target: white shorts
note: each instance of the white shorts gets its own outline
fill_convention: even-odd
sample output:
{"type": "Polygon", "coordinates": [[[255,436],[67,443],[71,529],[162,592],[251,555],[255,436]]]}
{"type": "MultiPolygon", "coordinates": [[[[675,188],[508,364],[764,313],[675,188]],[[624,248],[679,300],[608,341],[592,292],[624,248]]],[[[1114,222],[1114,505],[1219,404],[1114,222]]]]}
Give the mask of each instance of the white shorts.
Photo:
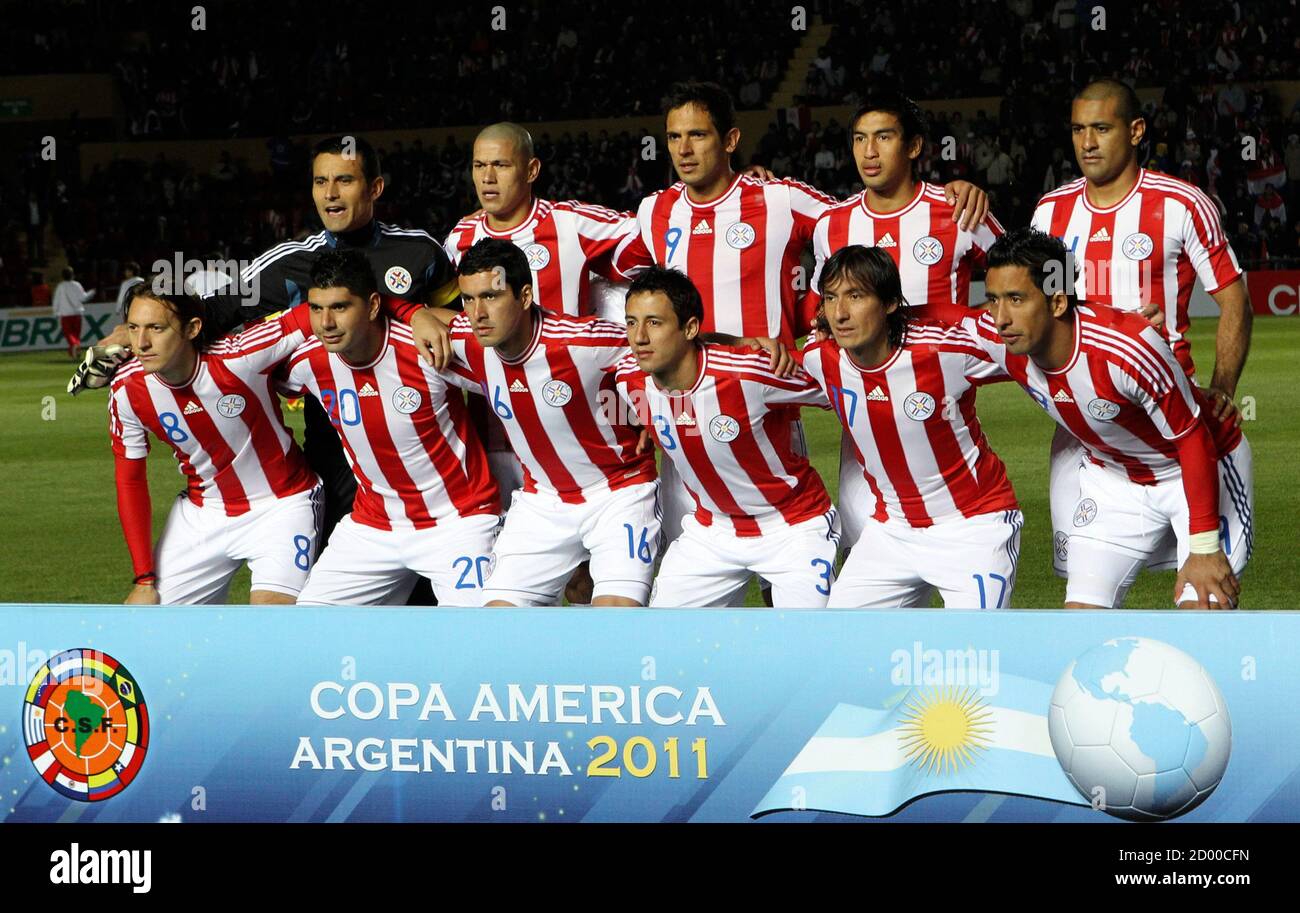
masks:
{"type": "Polygon", "coordinates": [[[684,519],[682,535],[669,546],[654,584],[650,607],[715,607],[735,605],[755,573],[771,584],[773,607],[783,609],[813,609],[825,607],[835,579],[834,567],[839,545],[839,526],[837,513],[833,507],[827,513],[776,532],[754,537],[740,537],[728,530],[702,526],[692,514],[684,519]]]}
{"type": "Polygon", "coordinates": [[[872,520],[875,498],[864,475],[862,466],[857,460],[846,432],[841,437],[838,491],[836,505],[840,514],[842,533],[841,543],[845,550],[851,550],[862,536],[865,525],[872,520]]]}
{"type": "MultiPolygon", "coordinates": [[[[1080,495],[1073,514],[1066,602],[1121,608],[1127,593],[1141,568],[1148,565],[1152,555],[1174,547],[1177,567],[1181,567],[1189,555],[1188,534],[1189,511],[1180,477],[1152,485],[1138,485],[1116,471],[1089,462],[1080,473],[1080,495]]],[[[1253,473],[1251,448],[1244,437],[1238,446],[1218,462],[1220,534],[1226,556],[1235,574],[1242,575],[1253,549],[1253,473]]],[[[1178,601],[1195,597],[1188,587],[1178,601]]]]}
{"type": "Polygon", "coordinates": [[[480,606],[482,585],[490,569],[490,554],[500,518],[495,514],[450,517],[427,529],[381,530],[355,522],[350,514],[339,522],[300,596],[299,604],[330,605],[404,605],[419,575],[428,579],[440,606],[480,606]]]}
{"type": "Polygon", "coordinates": [[[160,604],[169,605],[220,604],[226,602],[230,581],[245,562],[251,571],[251,590],[273,592],[296,597],[303,588],[314,559],[323,508],[323,488],[318,484],[314,489],[284,498],[266,500],[238,517],[227,516],[222,508],[196,506],[184,494],[178,495],[155,547],[155,568],[160,604]]]}
{"type": "Polygon", "coordinates": [[[1017,509],[949,521],[918,529],[901,522],[869,520],[841,570],[828,602],[828,608],[928,608],[933,589],[939,589],[945,608],[972,609],[1008,609],[1016,579],[1023,514],[1017,509]]]}
{"type": "MultiPolygon", "coordinates": [[[[1058,424],[1052,441],[1049,471],[1049,497],[1052,525],[1053,547],[1052,551],[1053,569],[1057,576],[1068,579],[1068,558],[1074,511],[1079,499],[1079,475],[1085,465],[1089,463],[1083,443],[1058,424]]],[[[1144,565],[1155,570],[1164,570],[1178,567],[1175,542],[1172,537],[1154,551],[1144,565]]]]}
{"type": "Polygon", "coordinates": [[[612,491],[594,492],[581,504],[567,503],[550,493],[516,491],[495,545],[491,574],[482,596],[483,603],[500,600],[517,606],[556,605],[574,569],[589,557],[594,599],[604,596],[622,597],[644,605],[650,589],[653,567],[658,551],[661,525],[657,482],[647,482],[612,491]]]}

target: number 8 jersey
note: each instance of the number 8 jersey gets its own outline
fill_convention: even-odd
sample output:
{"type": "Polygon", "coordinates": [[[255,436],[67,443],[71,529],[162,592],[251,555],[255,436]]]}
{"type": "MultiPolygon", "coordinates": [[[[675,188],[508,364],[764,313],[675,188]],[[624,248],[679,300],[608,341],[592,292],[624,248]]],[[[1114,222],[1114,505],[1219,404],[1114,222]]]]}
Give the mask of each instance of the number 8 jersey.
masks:
{"type": "Polygon", "coordinates": [[[129,361],[114,377],[109,405],[111,444],[118,458],[143,459],[149,451],[148,431],[170,445],[187,481],[186,495],[192,504],[224,510],[227,516],[241,516],[262,501],[281,499],[310,490],[319,482],[284,422],[271,371],[302,339],[286,340],[276,323],[257,324],[242,334],[218,340],[199,354],[193,375],[184,385],[171,385],[157,374],[146,374],[138,360],[129,361]]]}

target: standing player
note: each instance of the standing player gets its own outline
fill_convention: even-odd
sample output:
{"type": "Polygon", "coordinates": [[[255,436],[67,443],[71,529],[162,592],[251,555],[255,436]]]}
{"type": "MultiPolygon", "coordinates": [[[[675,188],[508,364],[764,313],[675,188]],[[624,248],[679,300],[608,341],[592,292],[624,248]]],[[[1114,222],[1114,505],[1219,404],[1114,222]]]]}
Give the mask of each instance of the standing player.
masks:
{"type": "Polygon", "coordinates": [[[245,561],[250,566],[252,604],[293,604],[307,577],[315,552],[322,488],[284,424],[271,372],[288,350],[271,327],[260,327],[202,349],[202,308],[194,298],[157,294],[149,282],[132,286],[124,303],[125,324],[135,356],[113,378],[109,408],[119,514],[136,575],[127,604],[198,604],[224,602],[231,579],[245,561]],[[155,548],[150,548],[152,513],[146,466],[149,431],[171,447],[187,480],[187,490],[178,496],[155,548]]]}
{"type": "Polygon", "coordinates": [[[488,238],[467,250],[459,266],[460,293],[466,310],[449,325],[456,359],[453,367],[475,382],[503,423],[511,445],[524,467],[524,485],[514,496],[495,547],[494,566],[484,592],[485,605],[554,605],[565,583],[581,561],[590,558],[594,605],[645,605],[660,532],[654,455],[637,453],[639,433],[628,425],[605,421],[598,404],[614,395],[613,368],[627,352],[625,330],[593,317],[570,318],[541,310],[532,303],[532,276],[525,253],[506,240],[488,238]]]}
{"type": "Polygon", "coordinates": [[[310,275],[307,301],[268,325],[267,331],[299,344],[288,360],[287,384],[313,393],[342,439],[357,482],[357,495],[351,513],[340,521],[299,599],[304,604],[401,604],[419,576],[429,580],[440,604],[477,604],[498,521],[499,498],[480,444],[471,429],[462,398],[448,394],[448,379],[422,363],[408,327],[382,314],[377,286],[367,258],[358,251],[328,251],[315,258],[310,275]]]}
{"type": "MultiPolygon", "coordinates": [[[[900,276],[902,300],[906,306],[940,303],[968,305],[972,269],[983,269],[986,250],[1004,230],[990,213],[983,223],[964,229],[955,222],[955,207],[948,201],[944,189],[916,179],[915,171],[926,141],[926,121],[921,109],[910,99],[892,90],[872,90],[851,122],[852,152],[864,190],[822,213],[811,234],[816,266],[802,312],[815,315],[820,304],[820,275],[829,256],[849,245],[875,246],[890,256],[900,276]]],[[[842,437],[838,500],[846,545],[851,547],[861,534],[871,499],[848,432],[842,437]]]]}
{"type": "Polygon", "coordinates": [[[918,318],[904,302],[899,271],[888,249],[852,245],[838,249],[823,265],[821,275],[822,304],[832,337],[803,349],[802,367],[825,391],[840,420],[857,469],[869,486],[875,505],[832,590],[830,607],[928,607],[931,591],[937,587],[947,608],[1008,608],[1015,582],[1023,518],[1002,462],[988,445],[975,412],[977,385],[1010,378],[961,330],[918,318]]]}
{"type": "MultiPolygon", "coordinates": [[[[587,316],[596,312],[599,298],[593,284],[593,272],[615,281],[625,278],[612,271],[612,258],[619,247],[630,243],[636,234],[637,224],[628,214],[574,200],[556,202],[535,197],[532,189],[543,164],[535,156],[530,132],[515,124],[503,122],[484,128],[475,139],[472,154],[472,175],[480,210],[462,219],[447,237],[444,247],[454,265],[477,242],[486,238],[503,238],[523,249],[533,275],[534,303],[545,311],[572,316],[587,316]]],[[[624,268],[630,269],[649,264],[625,258],[624,268]]]]}
{"type": "MultiPolygon", "coordinates": [[[[636,234],[636,222],[627,214],[574,200],[558,202],[536,198],[532,190],[541,170],[529,132],[516,124],[504,122],[485,127],[474,140],[471,172],[480,210],[462,219],[449,234],[443,247],[454,266],[476,242],[490,237],[508,240],[524,250],[531,270],[535,305],[558,315],[583,316],[601,312],[601,295],[593,279],[597,273],[615,281],[622,277],[613,272],[611,261],[618,246],[629,243],[636,234]]],[[[488,450],[489,458],[505,499],[522,484],[522,468],[506,442],[504,430],[483,399],[471,399],[470,407],[488,450]]],[[[570,602],[589,602],[591,588],[589,576],[580,568],[574,584],[565,590],[570,602]]],[[[602,297],[620,302],[617,314],[599,314],[621,325],[621,295],[611,294],[602,297]]],[[[624,268],[642,265],[629,261],[624,268]]]]}
{"type": "Polygon", "coordinates": [[[634,408],[684,482],[695,508],[683,521],[683,533],[669,546],[655,582],[651,606],[720,606],[734,604],[755,573],[771,583],[773,603],[778,608],[822,608],[831,592],[839,533],[836,513],[822,482],[806,459],[792,450],[791,420],[800,405],[827,405],[826,398],[812,379],[798,369],[786,379],[771,371],[768,356],[748,349],[700,342],[703,303],[692,281],[678,271],[657,267],[646,271],[629,286],[625,334],[634,351],[618,367],[619,394],[634,408]]]}
{"type": "Polygon", "coordinates": [[[1120,607],[1140,568],[1174,535],[1179,570],[1173,598],[1183,608],[1230,608],[1236,606],[1240,576],[1253,548],[1251,449],[1235,423],[1211,415],[1208,398],[1193,386],[1162,334],[1139,315],[1077,301],[1073,294],[1058,290],[1067,260],[1063,242],[1032,228],[1008,232],[988,251],[987,313],[957,315],[970,334],[1055,420],[1084,446],[1087,459],[1079,474],[1079,493],[1071,514],[1066,608],[1120,607]]]}
{"type": "MultiPolygon", "coordinates": [[[[1233,401],[1249,348],[1252,313],[1244,278],[1222,228],[1216,207],[1202,191],[1176,178],[1140,167],[1138,159],[1146,128],[1138,98],[1127,84],[1104,78],[1088,85],[1072,101],[1071,128],[1076,158],[1083,176],[1043,196],[1034,214],[1032,226],[1062,239],[1079,265],[1076,292],[1080,299],[1141,313],[1156,320],[1188,377],[1195,373],[1187,330],[1190,322],[1188,306],[1197,278],[1220,307],[1214,371],[1206,392],[1216,418],[1231,418],[1235,412],[1233,401]]],[[[1050,483],[1055,570],[1064,577],[1068,571],[1066,558],[1084,453],[1079,443],[1059,428],[1052,446],[1050,483]]],[[[1155,555],[1152,566],[1172,567],[1172,555],[1155,555]]]]}
{"type": "MultiPolygon", "coordinates": [[[[790,346],[809,329],[809,320],[798,312],[803,291],[801,259],[821,215],[838,201],[797,180],[769,179],[736,173],[730,160],[741,139],[729,93],[714,83],[684,83],[673,86],[666,103],[666,139],[678,182],[644,199],[637,210],[638,241],[619,250],[614,265],[623,275],[635,275],[639,263],[648,258],[656,264],[681,270],[693,279],[704,305],[701,333],[718,332],[746,338],[772,337],[790,346]]],[[[673,538],[681,515],[690,509],[679,480],[665,472],[665,527],[673,538]]],[[[955,209],[978,222],[986,197],[970,185],[957,181],[946,189],[961,199],[955,209]]],[[[796,451],[806,453],[801,424],[794,429],[796,451]]]]}

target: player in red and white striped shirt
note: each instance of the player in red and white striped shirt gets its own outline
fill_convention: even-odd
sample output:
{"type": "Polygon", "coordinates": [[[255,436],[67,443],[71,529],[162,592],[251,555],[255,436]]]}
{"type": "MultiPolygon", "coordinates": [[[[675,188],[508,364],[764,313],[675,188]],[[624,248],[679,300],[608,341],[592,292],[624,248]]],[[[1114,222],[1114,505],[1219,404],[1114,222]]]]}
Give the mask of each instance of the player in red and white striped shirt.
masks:
{"type": "Polygon", "coordinates": [[[1239,578],[1253,549],[1251,448],[1234,422],[1216,419],[1208,410],[1208,400],[1193,386],[1162,335],[1141,316],[1079,302],[1068,292],[1043,293],[1066,263],[1066,250],[1060,240],[1026,227],[1007,234],[990,249],[987,288],[989,313],[957,315],[970,334],[1059,424],[1084,445],[1088,460],[1081,472],[1079,497],[1072,513],[1066,607],[1119,607],[1141,567],[1173,532],[1180,566],[1174,597],[1182,607],[1233,607],[1239,592],[1239,578]]]}
{"type": "MultiPolygon", "coordinates": [[[[536,198],[531,189],[540,172],[541,163],[534,155],[532,138],[526,129],[512,123],[498,123],[483,129],[474,141],[471,170],[481,210],[460,220],[447,237],[444,248],[454,265],[477,242],[486,238],[503,238],[523,249],[533,275],[534,303],[545,311],[572,316],[587,316],[599,312],[601,297],[594,283],[599,274],[616,281],[623,278],[612,270],[612,258],[619,247],[628,244],[638,232],[634,217],[601,206],[572,200],[558,202],[536,198]]],[[[629,269],[649,263],[627,258],[624,264],[629,269]]],[[[622,313],[598,314],[619,323],[622,313]]]]}
{"type": "Polygon", "coordinates": [[[420,359],[408,327],[383,315],[374,275],[362,253],[337,250],[320,255],[313,263],[308,301],[269,324],[300,344],[288,360],[287,385],[309,391],[318,399],[339,434],[359,486],[351,513],[339,523],[299,599],[304,604],[402,604],[419,574],[429,580],[441,605],[478,604],[498,521],[499,497],[481,446],[470,425],[463,400],[447,387],[453,376],[437,373],[420,359]]]}
{"type": "MultiPolygon", "coordinates": [[[[852,153],[864,190],[825,211],[815,224],[812,240],[815,263],[814,274],[802,308],[804,315],[817,314],[820,302],[820,275],[829,256],[849,245],[874,246],[886,252],[897,266],[904,304],[913,306],[933,303],[968,304],[972,270],[984,268],[985,252],[1004,229],[990,213],[983,222],[964,229],[954,218],[955,206],[948,201],[943,188],[916,179],[915,168],[927,138],[925,115],[912,100],[892,90],[871,90],[852,121],[852,153]]],[[[839,486],[839,503],[845,543],[851,547],[862,533],[871,496],[847,435],[842,440],[839,486]]]]}
{"type": "Polygon", "coordinates": [[[201,350],[202,308],[195,299],[158,294],[153,279],[132,289],[125,305],[126,326],[135,356],[113,378],[109,408],[119,513],[137,577],[127,603],[199,604],[224,601],[231,580],[243,562],[249,564],[252,580],[250,600],[253,604],[294,603],[311,567],[320,521],[321,485],[283,422],[271,370],[293,346],[278,344],[276,328],[260,326],[201,350]],[[150,547],[152,522],[146,463],[150,432],[170,446],[187,480],[187,490],[177,497],[155,550],[150,547]]]}
{"type": "Polygon", "coordinates": [[[669,546],[656,580],[651,606],[713,606],[735,604],[754,573],[773,584],[773,605],[786,608],[823,608],[832,586],[839,531],[836,515],[823,484],[806,459],[793,450],[790,433],[792,414],[802,405],[829,405],[817,385],[799,369],[786,379],[771,371],[769,355],[748,349],[701,343],[698,335],[704,306],[692,280],[674,270],[655,268],[643,273],[630,287],[627,302],[627,338],[634,350],[618,367],[619,390],[679,472],[694,503],[694,512],[684,520],[682,535],[669,546]]]}
{"type": "MultiPolygon", "coordinates": [[[[1043,196],[1032,218],[1033,226],[1063,240],[1079,267],[1076,292],[1080,299],[1142,313],[1157,321],[1186,374],[1194,376],[1192,353],[1186,335],[1190,323],[1188,304],[1198,278],[1220,307],[1214,370],[1207,389],[1215,416],[1226,419],[1236,411],[1232,404],[1249,348],[1252,313],[1244,277],[1224,233],[1217,208],[1201,190],[1174,177],[1142,168],[1137,153],[1147,130],[1136,94],[1124,83],[1103,78],[1084,88],[1072,103],[1071,124],[1074,146],[1082,177],[1043,196]]],[[[1051,497],[1057,573],[1065,575],[1065,558],[1082,451],[1060,431],[1052,443],[1051,497]]],[[[1171,566],[1172,554],[1154,556],[1153,566],[1171,566]]]]}
{"type": "Polygon", "coordinates": [[[899,272],[887,250],[853,244],[834,253],[824,265],[824,315],[834,338],[811,345],[802,351],[802,366],[827,394],[845,430],[857,471],[866,478],[862,490],[872,501],[856,507],[868,520],[840,573],[830,598],[831,607],[928,607],[931,591],[937,587],[947,608],[1004,608],[1009,606],[1015,580],[1023,519],[1003,464],[987,443],[975,412],[977,386],[1009,377],[963,330],[914,317],[903,301],[899,272]]]}
{"type": "Polygon", "coordinates": [[[626,423],[610,422],[603,408],[615,398],[613,368],[628,351],[624,329],[596,318],[561,317],[533,306],[527,258],[519,248],[501,239],[484,239],[467,251],[459,266],[461,295],[467,309],[450,322],[455,370],[475,383],[500,419],[525,471],[523,488],[516,493],[495,548],[494,567],[483,597],[487,605],[554,604],[575,566],[590,556],[594,605],[645,605],[659,536],[656,469],[652,453],[637,454],[639,433],[626,423]]]}

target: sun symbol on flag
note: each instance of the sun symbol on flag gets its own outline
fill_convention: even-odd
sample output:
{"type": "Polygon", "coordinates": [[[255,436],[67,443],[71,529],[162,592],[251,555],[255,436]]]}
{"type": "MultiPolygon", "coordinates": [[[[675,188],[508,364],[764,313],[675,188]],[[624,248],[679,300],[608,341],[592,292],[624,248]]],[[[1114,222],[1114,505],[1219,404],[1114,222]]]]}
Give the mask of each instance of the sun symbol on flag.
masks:
{"type": "Polygon", "coordinates": [[[950,773],[977,760],[975,752],[987,749],[991,736],[993,715],[974,688],[949,687],[926,694],[918,694],[909,699],[898,731],[907,759],[926,773],[950,773]]]}

